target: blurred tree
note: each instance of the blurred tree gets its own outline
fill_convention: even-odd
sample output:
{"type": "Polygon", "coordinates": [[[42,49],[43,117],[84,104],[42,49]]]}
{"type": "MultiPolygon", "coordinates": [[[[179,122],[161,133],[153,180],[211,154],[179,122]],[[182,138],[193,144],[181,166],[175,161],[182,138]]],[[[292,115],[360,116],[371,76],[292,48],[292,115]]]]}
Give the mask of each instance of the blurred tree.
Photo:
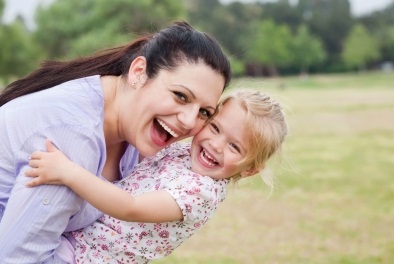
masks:
{"type": "Polygon", "coordinates": [[[0,41],[1,45],[0,54],[0,76],[6,85],[12,78],[21,76],[29,72],[33,67],[37,66],[37,62],[42,54],[38,47],[31,38],[31,34],[27,30],[22,20],[17,19],[14,23],[0,26],[0,41]]]}
{"type": "Polygon", "coordinates": [[[394,23],[390,26],[386,26],[384,30],[377,31],[381,34],[377,34],[381,49],[382,59],[386,61],[390,61],[394,62],[394,23]]]}
{"type": "Polygon", "coordinates": [[[114,0],[110,2],[103,0],[57,0],[48,7],[39,9],[36,16],[37,24],[37,29],[35,33],[36,40],[45,48],[48,54],[49,58],[63,58],[67,56],[84,55],[96,50],[128,42],[134,38],[134,33],[150,32],[159,28],[173,20],[183,17],[185,14],[184,6],[176,0],[136,0],[132,1],[126,0],[114,0]]]}
{"type": "MultiPolygon", "coordinates": [[[[262,65],[267,67],[269,76],[274,76],[278,75],[277,66],[285,66],[291,64],[291,47],[292,37],[289,28],[285,25],[277,25],[271,20],[266,20],[255,25],[255,35],[254,39],[248,39],[248,43],[244,43],[248,48],[246,52],[246,59],[254,66],[255,70],[258,70],[258,66],[262,65]]],[[[255,72],[256,75],[261,75],[262,73],[255,72]]]]}
{"type": "Polygon", "coordinates": [[[193,26],[214,36],[220,43],[234,58],[238,58],[242,57],[243,47],[239,40],[246,36],[246,32],[253,17],[257,18],[255,9],[249,9],[247,4],[243,4],[239,2],[234,2],[227,5],[221,5],[218,0],[186,0],[187,19],[193,26]]]}
{"type": "Polygon", "coordinates": [[[349,35],[346,39],[344,45],[344,49],[342,55],[344,62],[350,67],[356,67],[360,70],[365,69],[366,63],[379,58],[380,54],[379,53],[378,44],[376,40],[372,38],[364,26],[360,24],[356,24],[352,29],[349,35]]]}
{"type": "Polygon", "coordinates": [[[259,21],[263,9],[259,6],[254,4],[243,4],[239,2],[234,2],[227,5],[222,5],[216,0],[186,0],[187,20],[195,27],[212,35],[217,39],[228,55],[230,59],[232,67],[232,71],[235,76],[243,75],[245,71],[244,63],[242,62],[245,51],[244,42],[245,39],[252,39],[251,29],[250,24],[259,21]]]}
{"type": "Polygon", "coordinates": [[[253,32],[253,28],[250,26],[257,23],[262,20],[261,19],[263,12],[262,6],[256,3],[242,4],[239,2],[234,2],[224,7],[231,15],[231,23],[225,24],[223,28],[219,31],[225,32],[226,36],[224,45],[234,54],[237,54],[242,60],[245,53],[246,48],[244,44],[248,42],[254,39],[253,32]]]}
{"type": "Polygon", "coordinates": [[[350,5],[348,0],[298,0],[297,8],[302,15],[306,24],[307,24],[313,35],[318,36],[323,41],[328,57],[327,56],[328,62],[327,67],[331,67],[334,71],[337,64],[341,63],[340,53],[341,54],[343,42],[350,30],[354,22],[353,18],[350,11],[350,5]]]}
{"type": "Polygon", "coordinates": [[[394,2],[393,2],[383,10],[377,11],[362,17],[358,19],[358,22],[364,25],[373,36],[379,41],[381,54],[381,59],[384,61],[394,61],[394,2]]]}
{"type": "Polygon", "coordinates": [[[252,34],[250,25],[261,20],[262,9],[261,5],[255,4],[246,4],[239,2],[232,2],[226,5],[222,5],[216,0],[186,0],[187,18],[193,25],[204,31],[208,32],[213,35],[228,52],[235,58],[242,59],[245,51],[244,42],[245,39],[251,39],[252,34]]]}
{"type": "Polygon", "coordinates": [[[0,0],[0,22],[2,19],[5,5],[5,0],[0,0]]]}
{"type": "Polygon", "coordinates": [[[318,38],[311,35],[306,25],[300,25],[293,39],[292,48],[292,54],[293,64],[298,66],[301,74],[307,74],[309,70],[309,67],[315,65],[324,61],[326,57],[326,54],[322,42],[318,38]]]}
{"type": "Polygon", "coordinates": [[[277,24],[286,24],[291,28],[294,33],[298,27],[303,21],[302,15],[299,10],[295,8],[290,4],[289,0],[279,0],[275,2],[262,3],[261,5],[263,9],[262,19],[269,19],[273,20],[277,24]]]}

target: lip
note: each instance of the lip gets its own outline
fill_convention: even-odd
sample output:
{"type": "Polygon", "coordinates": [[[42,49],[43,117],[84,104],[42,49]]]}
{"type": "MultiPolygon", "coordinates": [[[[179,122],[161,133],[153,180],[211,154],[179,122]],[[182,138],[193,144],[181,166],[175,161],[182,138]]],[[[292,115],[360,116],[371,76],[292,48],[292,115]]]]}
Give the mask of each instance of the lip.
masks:
{"type": "Polygon", "coordinates": [[[209,169],[216,168],[220,166],[220,164],[212,164],[212,163],[207,161],[202,155],[202,152],[205,151],[209,155],[215,158],[215,160],[219,163],[212,153],[210,152],[205,148],[201,146],[200,145],[197,157],[197,159],[201,166],[202,166],[209,169]]]}
{"type": "Polygon", "coordinates": [[[163,147],[167,145],[171,140],[171,139],[167,141],[163,141],[158,137],[157,133],[158,133],[154,127],[153,123],[151,126],[150,133],[151,138],[154,144],[155,144],[160,147],[163,147]]]}
{"type": "MultiPolygon", "coordinates": [[[[164,128],[163,125],[170,129],[170,130],[178,136],[174,137],[177,138],[183,135],[185,133],[183,133],[179,130],[175,128],[171,125],[161,119],[157,118],[156,119],[160,125],[164,128]]],[[[166,128],[165,130],[167,130],[166,128]]]]}
{"type": "Polygon", "coordinates": [[[151,138],[154,144],[155,144],[161,148],[171,144],[172,143],[181,139],[185,136],[185,134],[176,129],[162,120],[157,118],[155,118],[152,122],[150,132],[151,138]],[[171,138],[167,140],[164,141],[160,136],[160,135],[155,126],[158,125],[162,127],[169,134],[171,138]],[[176,134],[177,134],[177,137],[172,136],[160,123],[160,122],[164,123],[164,124],[176,134]],[[158,124],[154,125],[156,121],[158,124]]]}

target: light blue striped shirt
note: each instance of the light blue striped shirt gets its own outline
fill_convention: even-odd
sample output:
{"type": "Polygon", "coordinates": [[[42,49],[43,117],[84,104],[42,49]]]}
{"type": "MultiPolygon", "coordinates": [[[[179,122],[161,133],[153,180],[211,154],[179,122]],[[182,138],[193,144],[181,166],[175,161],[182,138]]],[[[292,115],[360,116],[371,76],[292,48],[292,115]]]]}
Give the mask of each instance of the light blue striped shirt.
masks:
{"type": "MultiPolygon", "coordinates": [[[[101,175],[106,158],[105,140],[103,130],[104,115],[103,110],[104,104],[103,93],[99,76],[93,76],[64,83],[55,87],[18,98],[0,107],[0,259],[1,263],[61,263],[54,252],[60,243],[60,237],[63,232],[79,229],[89,225],[103,214],[85,202],[66,186],[45,185],[34,188],[26,188],[25,183],[31,179],[26,177],[24,173],[28,167],[29,155],[36,150],[45,150],[45,139],[48,138],[72,160],[97,175],[101,175]]],[[[138,160],[138,152],[130,145],[120,163],[122,174],[127,176],[138,160]]]]}

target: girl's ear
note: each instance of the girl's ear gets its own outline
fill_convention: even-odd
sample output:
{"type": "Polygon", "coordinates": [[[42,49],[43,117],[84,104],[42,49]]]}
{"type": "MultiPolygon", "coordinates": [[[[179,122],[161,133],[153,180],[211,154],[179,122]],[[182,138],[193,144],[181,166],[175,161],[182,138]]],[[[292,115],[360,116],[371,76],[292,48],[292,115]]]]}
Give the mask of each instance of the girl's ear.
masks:
{"type": "Polygon", "coordinates": [[[146,62],[146,58],[143,56],[138,56],[138,57],[134,59],[130,65],[128,73],[128,77],[127,80],[129,85],[134,88],[138,88],[144,85],[147,79],[146,71],[146,67],[147,63],[146,62]]]}
{"type": "Polygon", "coordinates": [[[242,178],[244,178],[255,175],[256,174],[260,171],[259,170],[255,168],[249,168],[251,169],[247,169],[241,172],[240,174],[242,178]]]}

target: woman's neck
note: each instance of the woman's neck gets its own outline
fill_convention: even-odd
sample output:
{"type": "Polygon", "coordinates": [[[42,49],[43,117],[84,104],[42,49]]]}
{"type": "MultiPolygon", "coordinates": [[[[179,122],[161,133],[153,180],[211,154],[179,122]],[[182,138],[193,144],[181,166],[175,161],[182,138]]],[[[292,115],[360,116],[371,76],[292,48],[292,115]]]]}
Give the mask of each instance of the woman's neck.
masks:
{"type": "Polygon", "coordinates": [[[119,119],[118,110],[116,102],[117,98],[117,93],[119,93],[119,81],[120,77],[116,76],[102,76],[101,81],[104,97],[104,132],[106,144],[107,148],[112,145],[116,145],[123,141],[119,131],[120,131],[119,126],[119,119]]]}
{"type": "Polygon", "coordinates": [[[127,148],[127,144],[126,142],[122,142],[111,146],[107,146],[106,150],[107,154],[107,158],[102,172],[102,176],[107,180],[111,182],[119,180],[121,175],[119,168],[119,163],[127,148]]]}
{"type": "Polygon", "coordinates": [[[125,151],[127,146],[126,142],[122,138],[119,126],[119,116],[117,104],[117,95],[119,92],[120,87],[119,85],[120,77],[114,76],[102,76],[101,81],[104,97],[104,133],[106,145],[107,158],[104,166],[102,174],[104,178],[111,182],[118,180],[120,177],[119,164],[120,160],[123,155],[125,151]]]}

